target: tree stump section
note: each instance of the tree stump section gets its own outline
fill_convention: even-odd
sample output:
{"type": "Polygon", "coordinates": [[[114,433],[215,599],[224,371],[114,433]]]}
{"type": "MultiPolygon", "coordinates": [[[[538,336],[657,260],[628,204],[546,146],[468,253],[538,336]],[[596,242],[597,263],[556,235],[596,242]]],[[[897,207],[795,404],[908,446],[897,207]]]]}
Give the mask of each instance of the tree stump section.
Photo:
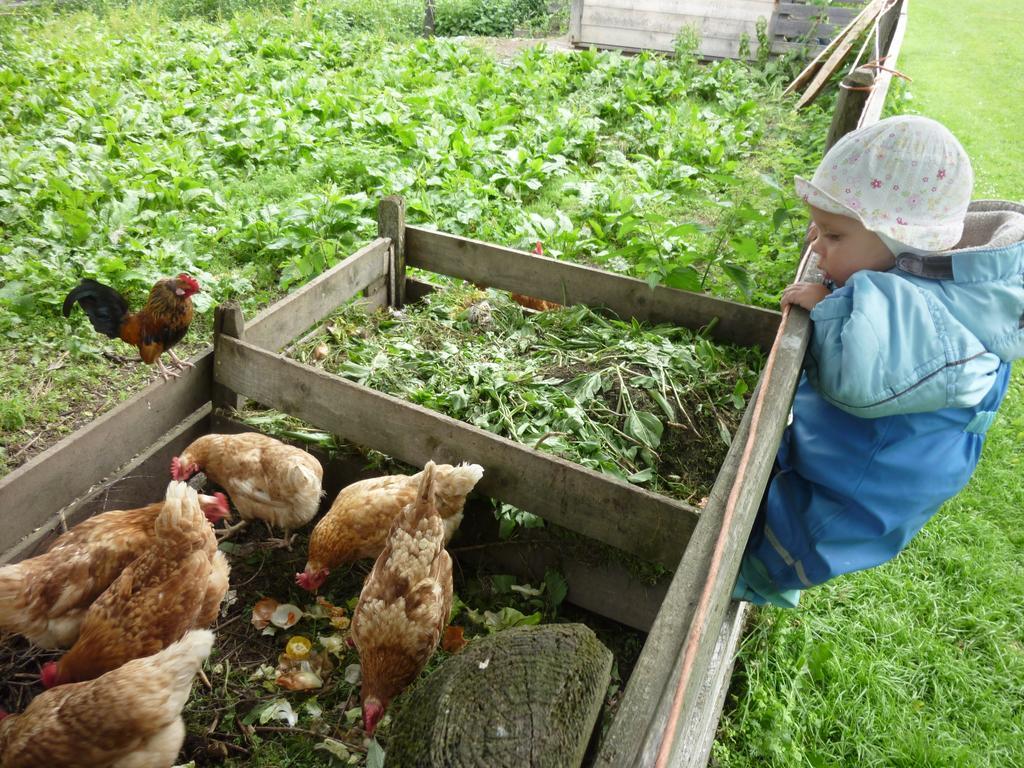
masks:
{"type": "Polygon", "coordinates": [[[612,655],[587,626],[580,624],[562,624],[510,629],[469,644],[462,653],[452,657],[410,693],[393,726],[386,761],[388,768],[407,766],[450,768],[485,765],[489,768],[561,767],[580,766],[610,680],[612,655]]]}

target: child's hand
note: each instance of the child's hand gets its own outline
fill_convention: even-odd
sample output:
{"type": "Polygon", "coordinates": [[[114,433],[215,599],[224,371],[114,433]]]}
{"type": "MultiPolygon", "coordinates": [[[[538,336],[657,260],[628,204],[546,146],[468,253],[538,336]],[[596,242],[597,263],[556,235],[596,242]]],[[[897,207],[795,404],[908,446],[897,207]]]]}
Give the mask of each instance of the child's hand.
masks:
{"type": "Polygon", "coordinates": [[[830,290],[820,283],[799,282],[789,285],[784,291],[781,298],[781,306],[794,305],[800,306],[809,311],[813,309],[816,304],[829,295],[830,290]]]}

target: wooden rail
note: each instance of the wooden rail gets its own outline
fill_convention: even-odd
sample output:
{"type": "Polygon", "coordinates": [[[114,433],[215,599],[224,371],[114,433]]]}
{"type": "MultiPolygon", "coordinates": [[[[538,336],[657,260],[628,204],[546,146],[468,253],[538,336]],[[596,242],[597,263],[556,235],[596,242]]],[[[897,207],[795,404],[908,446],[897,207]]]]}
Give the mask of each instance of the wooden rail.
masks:
{"type": "MultiPolygon", "coordinates": [[[[76,517],[74,510],[64,508],[89,495],[92,488],[127,465],[212,400],[213,350],[212,345],[189,358],[196,366],[175,380],[157,382],[44,452],[0,480],[0,545],[6,550],[32,531],[52,529],[59,522],[58,511],[64,510],[65,517],[76,517]]],[[[353,297],[387,272],[390,241],[379,237],[278,303],[261,312],[248,324],[247,335],[274,350],[289,342],[298,333],[328,316],[339,304],[353,297]]]]}
{"type": "Polygon", "coordinates": [[[234,391],[365,447],[375,449],[417,467],[429,459],[450,463],[470,461],[485,467],[484,479],[477,486],[481,492],[537,514],[554,523],[666,567],[675,568],[699,516],[694,508],[506,439],[470,425],[294,361],[241,340],[219,335],[216,341],[215,381],[234,391]]]}
{"type": "MultiPolygon", "coordinates": [[[[629,683],[617,714],[604,739],[594,765],[603,768],[662,766],[701,768],[706,765],[728,678],[722,674],[723,659],[731,658],[739,638],[738,625],[743,613],[731,610],[731,594],[742,555],[767,480],[778,443],[801,370],[811,328],[808,313],[796,307],[787,316],[773,351],[775,358],[771,382],[762,390],[763,378],[743,419],[700,519],[672,581],[629,683]],[[756,409],[760,417],[752,430],[751,417],[756,409]]],[[[876,121],[886,97],[889,78],[877,81],[858,120],[837,112],[830,135],[835,141],[847,130],[876,121]]],[[[888,50],[887,66],[895,67],[903,32],[898,23],[888,50]]],[[[817,265],[810,251],[806,251],[796,278],[805,278],[817,265]]],[[[900,22],[905,26],[906,0],[890,13],[900,13],[900,22]]]]}
{"type": "Polygon", "coordinates": [[[671,323],[694,329],[707,328],[710,337],[720,342],[769,349],[781,318],[777,312],[690,292],[660,286],[652,288],[644,281],[593,268],[470,239],[410,226],[406,228],[406,261],[409,266],[457,277],[481,284],[563,304],[585,304],[593,308],[610,310],[622,318],[632,317],[649,323],[671,323]]]}

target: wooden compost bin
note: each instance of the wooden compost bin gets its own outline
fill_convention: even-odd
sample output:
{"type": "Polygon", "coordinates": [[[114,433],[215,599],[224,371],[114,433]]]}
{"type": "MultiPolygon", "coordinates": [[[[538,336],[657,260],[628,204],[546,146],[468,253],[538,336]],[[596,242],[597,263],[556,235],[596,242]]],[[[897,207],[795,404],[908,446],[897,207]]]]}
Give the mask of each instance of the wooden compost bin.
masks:
{"type": "MultiPolygon", "coordinates": [[[[806,312],[779,313],[669,288],[583,266],[404,224],[402,200],[386,197],[379,209],[379,237],[295,292],[247,321],[232,304],[217,309],[215,344],[189,358],[196,366],[174,381],[155,383],[0,480],[0,565],[39,553],[59,532],[101,510],[146,504],[163,496],[170,459],[197,436],[218,429],[237,431],[239,424],[214,412],[214,407],[236,406],[241,395],[288,413],[364,447],[375,449],[407,463],[474,461],[487,470],[477,490],[604,544],[674,569],[670,583],[651,587],[637,582],[617,563],[594,565],[560,558],[569,586],[569,602],[649,633],[617,713],[592,761],[597,766],[706,765],[728,681],[745,607],[729,600],[739,562],[785,423],[809,336],[806,312]],[[433,288],[405,274],[409,266],[564,304],[583,304],[647,322],[706,328],[714,340],[772,351],[703,511],[286,358],[279,351],[328,317],[338,306],[358,296],[371,309],[416,300],[433,288]]],[[[889,72],[881,71],[871,92],[843,91],[829,136],[878,120],[888,84],[889,72]]],[[[905,2],[882,31],[892,68],[906,22],[905,2]]],[[[328,492],[353,478],[331,464],[324,482],[328,492]]]]}

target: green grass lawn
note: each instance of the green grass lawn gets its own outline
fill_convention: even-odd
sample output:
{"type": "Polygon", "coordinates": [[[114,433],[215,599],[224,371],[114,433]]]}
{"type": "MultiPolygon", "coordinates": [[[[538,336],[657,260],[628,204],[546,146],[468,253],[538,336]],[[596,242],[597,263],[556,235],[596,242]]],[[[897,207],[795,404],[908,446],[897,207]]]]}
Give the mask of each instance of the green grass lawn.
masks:
{"type": "MultiPolygon", "coordinates": [[[[845,577],[805,594],[797,611],[759,610],[745,641],[715,751],[718,766],[1024,766],[1024,484],[1020,483],[1024,437],[1024,372],[1019,365],[999,417],[990,433],[980,466],[966,490],[945,506],[899,558],[877,569],[845,577]]],[[[1017,0],[917,0],[911,4],[908,34],[897,66],[914,79],[901,108],[940,119],[960,138],[975,164],[977,198],[1024,199],[1024,152],[1016,129],[1024,117],[1024,52],[1018,42],[1022,11],[1017,0]]]]}

